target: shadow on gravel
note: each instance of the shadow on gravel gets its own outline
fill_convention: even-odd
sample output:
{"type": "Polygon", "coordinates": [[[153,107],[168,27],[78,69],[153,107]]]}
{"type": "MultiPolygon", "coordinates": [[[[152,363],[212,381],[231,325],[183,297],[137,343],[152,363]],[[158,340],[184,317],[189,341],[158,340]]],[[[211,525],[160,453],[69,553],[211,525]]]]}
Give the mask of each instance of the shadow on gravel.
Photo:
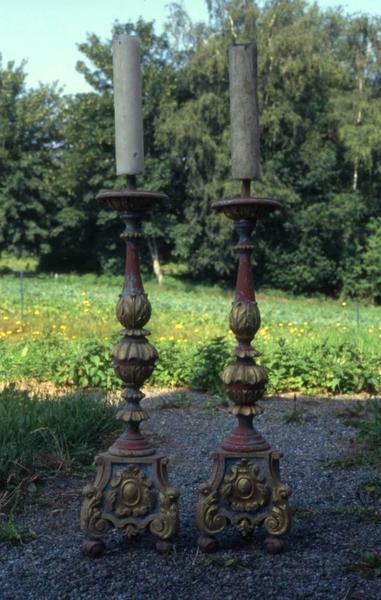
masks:
{"type": "Polygon", "coordinates": [[[203,555],[196,546],[198,534],[194,514],[200,484],[210,476],[211,468],[210,454],[233,427],[234,420],[219,402],[205,395],[175,391],[144,401],[151,410],[150,419],[142,428],[165,448],[170,458],[169,480],[180,492],[180,530],[174,553],[167,556],[158,555],[154,550],[152,536],[146,535],[129,542],[114,531],[108,536],[106,554],[92,561],[81,553],[81,536],[78,525],[81,502],[80,487],[94,476],[47,479],[34,498],[22,507],[14,518],[35,532],[35,540],[17,546],[6,543],[0,544],[0,580],[1,600],[48,599],[99,599],[109,598],[133,600],[179,599],[224,600],[232,599],[249,600],[260,597],[280,600],[311,599],[366,600],[380,597],[381,579],[377,575],[377,552],[379,548],[380,526],[373,521],[360,519],[361,509],[371,507],[358,492],[372,480],[372,473],[363,466],[353,465],[346,469],[327,468],[326,464],[347,452],[355,432],[336,415],[345,400],[301,400],[299,408],[303,410],[304,420],[285,422],[284,413],[293,410],[293,400],[275,398],[262,402],[266,412],[257,419],[256,426],[273,447],[285,453],[281,463],[282,480],[292,488],[293,525],[288,537],[288,547],[283,554],[271,556],[263,551],[264,532],[259,528],[249,541],[244,541],[234,529],[228,528],[220,538],[220,549],[213,555],[203,555]]]}

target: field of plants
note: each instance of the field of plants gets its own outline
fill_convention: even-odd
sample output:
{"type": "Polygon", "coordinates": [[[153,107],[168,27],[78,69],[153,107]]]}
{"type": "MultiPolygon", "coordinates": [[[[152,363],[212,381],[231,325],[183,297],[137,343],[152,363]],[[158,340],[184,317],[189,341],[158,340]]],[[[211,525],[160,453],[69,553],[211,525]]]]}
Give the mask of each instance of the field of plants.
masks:
{"type": "MultiPolygon", "coordinates": [[[[118,388],[120,384],[110,365],[109,352],[120,331],[115,315],[115,304],[122,285],[122,278],[106,276],[17,277],[9,275],[1,278],[0,331],[0,382],[13,382],[29,380],[49,381],[59,386],[94,387],[105,389],[118,388]]],[[[342,393],[377,392],[381,387],[381,307],[366,306],[355,302],[293,297],[271,292],[257,294],[262,317],[262,326],[255,341],[257,348],[262,352],[261,361],[268,368],[270,377],[270,392],[342,393]]],[[[195,286],[167,277],[162,287],[151,281],[146,281],[146,289],[152,301],[153,311],[149,327],[152,333],[151,340],[159,350],[160,358],[150,384],[158,386],[188,386],[217,393],[221,390],[219,375],[229,356],[234,341],[228,326],[228,314],[233,292],[215,287],[195,286]]]]}

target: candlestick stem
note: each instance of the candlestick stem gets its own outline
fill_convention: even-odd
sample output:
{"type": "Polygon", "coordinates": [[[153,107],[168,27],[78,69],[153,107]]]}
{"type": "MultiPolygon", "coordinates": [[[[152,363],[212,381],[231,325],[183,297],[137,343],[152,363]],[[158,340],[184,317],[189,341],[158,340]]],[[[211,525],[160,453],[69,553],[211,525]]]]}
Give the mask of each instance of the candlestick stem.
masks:
{"type": "Polygon", "coordinates": [[[97,198],[106,202],[119,213],[126,227],[121,235],[126,245],[126,260],[124,286],[117,305],[116,315],[123,328],[122,339],[113,349],[111,353],[114,368],[124,383],[125,388],[121,395],[125,402],[118,410],[116,417],[127,425],[124,431],[107,451],[96,457],[97,476],[93,485],[86,486],[83,491],[84,499],[81,514],[81,528],[88,538],[84,545],[85,551],[91,556],[99,555],[104,548],[103,537],[111,527],[119,528],[129,538],[148,529],[157,539],[156,547],[160,552],[169,551],[172,547],[172,540],[177,530],[177,490],[169,486],[167,472],[168,458],[151,444],[140,430],[140,424],[149,418],[146,410],[139,405],[144,395],[140,388],[153,372],[158,356],[155,348],[146,340],[150,333],[145,327],[151,317],[151,305],[144,289],[140,271],[139,246],[143,238],[142,223],[144,213],[166,198],[165,194],[140,191],[136,190],[136,179],[134,175],[127,175],[127,189],[101,192],[97,198]]]}
{"type": "Polygon", "coordinates": [[[137,186],[137,180],[136,175],[127,175],[126,178],[126,189],[130,191],[136,190],[137,186]]]}
{"type": "Polygon", "coordinates": [[[251,180],[249,179],[243,179],[242,182],[241,192],[241,196],[244,198],[248,198],[250,197],[251,189],[251,180]]]}

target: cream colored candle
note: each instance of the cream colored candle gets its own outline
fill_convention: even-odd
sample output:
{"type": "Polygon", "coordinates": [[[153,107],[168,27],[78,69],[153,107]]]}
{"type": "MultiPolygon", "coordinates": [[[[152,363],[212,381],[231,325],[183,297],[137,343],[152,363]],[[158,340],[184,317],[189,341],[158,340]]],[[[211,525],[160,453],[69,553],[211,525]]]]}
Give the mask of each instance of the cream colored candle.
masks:
{"type": "Polygon", "coordinates": [[[257,89],[257,54],[256,43],[251,43],[234,45],[230,47],[229,54],[230,109],[231,119],[231,137],[232,171],[233,179],[251,180],[260,178],[260,150],[259,115],[257,89]]]}
{"type": "Polygon", "coordinates": [[[115,36],[113,42],[113,81],[114,93],[115,127],[116,171],[118,175],[136,175],[144,171],[144,162],[143,121],[142,98],[142,82],[140,60],[140,46],[138,37],[121,34],[115,36]]]}

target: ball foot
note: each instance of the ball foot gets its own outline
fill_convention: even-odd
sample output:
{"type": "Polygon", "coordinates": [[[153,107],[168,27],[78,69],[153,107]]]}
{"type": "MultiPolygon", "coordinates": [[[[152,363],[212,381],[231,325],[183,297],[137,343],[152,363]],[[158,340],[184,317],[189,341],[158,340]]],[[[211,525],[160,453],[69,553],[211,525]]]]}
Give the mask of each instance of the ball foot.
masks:
{"type": "Polygon", "coordinates": [[[285,548],[285,541],[282,539],[277,537],[271,536],[267,536],[264,542],[264,546],[265,550],[268,554],[277,554],[282,552],[285,548]]]}
{"type": "Polygon", "coordinates": [[[197,542],[198,546],[202,552],[209,553],[213,552],[217,550],[219,545],[217,539],[203,534],[201,534],[198,538],[197,542]]]}
{"type": "Polygon", "coordinates": [[[174,546],[173,542],[166,540],[158,540],[155,545],[156,547],[157,552],[161,554],[168,554],[172,552],[174,548],[174,546]]]}
{"type": "Polygon", "coordinates": [[[100,540],[84,540],[82,544],[82,548],[84,553],[91,558],[98,558],[104,553],[105,549],[105,543],[100,540]]]}

